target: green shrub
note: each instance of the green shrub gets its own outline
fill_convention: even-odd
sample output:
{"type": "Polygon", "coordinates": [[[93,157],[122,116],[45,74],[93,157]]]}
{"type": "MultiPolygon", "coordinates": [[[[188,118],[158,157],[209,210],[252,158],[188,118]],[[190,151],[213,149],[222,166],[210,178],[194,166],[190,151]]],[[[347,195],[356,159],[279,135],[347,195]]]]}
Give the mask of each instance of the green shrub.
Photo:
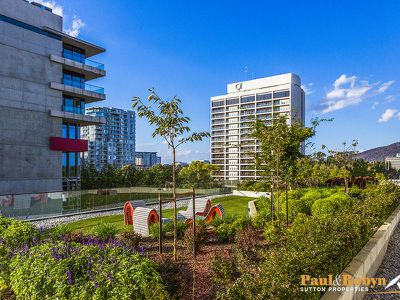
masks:
{"type": "Polygon", "coordinates": [[[337,193],[332,195],[327,198],[320,199],[314,202],[311,210],[313,215],[319,217],[326,218],[331,216],[335,214],[339,211],[343,209],[350,208],[352,204],[352,199],[346,195],[342,193],[337,193]]]}
{"type": "Polygon", "coordinates": [[[36,244],[39,239],[39,231],[29,222],[22,221],[4,217],[0,217],[0,240],[1,238],[0,247],[0,294],[9,289],[9,276],[10,272],[9,265],[10,261],[14,254],[21,248],[27,248],[32,244],[36,244]]]}
{"type": "MultiPolygon", "coordinates": [[[[241,276],[231,284],[227,284],[227,291],[220,297],[226,299],[249,299],[255,295],[260,299],[320,299],[321,295],[318,291],[303,293],[299,290],[301,274],[307,274],[318,277],[326,277],[330,274],[339,274],[370,238],[376,230],[400,203],[400,188],[390,183],[383,183],[377,186],[369,187],[362,192],[361,199],[353,199],[347,196],[337,189],[326,189],[324,197],[315,201],[312,207],[313,215],[299,214],[295,217],[292,226],[285,230],[284,237],[276,247],[272,247],[262,252],[262,260],[256,269],[249,268],[243,272],[241,276]],[[325,218],[320,216],[328,216],[334,213],[334,217],[325,218]]],[[[268,236],[278,237],[279,227],[271,223],[268,236]]]]}
{"type": "Polygon", "coordinates": [[[50,234],[57,238],[58,237],[62,237],[67,235],[72,232],[72,229],[66,224],[60,224],[50,229],[49,230],[50,234]]]}
{"type": "Polygon", "coordinates": [[[363,192],[364,196],[363,204],[360,208],[358,213],[367,214],[376,227],[383,223],[386,219],[400,203],[400,187],[399,187],[392,183],[387,181],[384,181],[375,187],[369,187],[363,192]]]}
{"type": "Polygon", "coordinates": [[[233,225],[228,223],[224,223],[222,224],[216,228],[215,232],[216,234],[217,240],[222,243],[227,243],[233,241],[236,231],[233,225]]]}
{"type": "Polygon", "coordinates": [[[25,244],[28,244],[33,241],[33,239],[39,235],[39,231],[29,222],[22,221],[8,218],[0,217],[1,222],[0,225],[0,236],[3,244],[7,245],[9,247],[14,248],[19,247],[25,244]]]}
{"type": "Polygon", "coordinates": [[[235,234],[239,231],[243,230],[248,227],[251,223],[250,219],[246,217],[238,217],[234,216],[232,217],[225,218],[221,220],[213,222],[212,225],[215,229],[216,238],[219,242],[224,243],[232,242],[234,240],[235,234]]]}
{"type": "Polygon", "coordinates": [[[10,286],[18,299],[30,299],[35,300],[50,299],[167,299],[168,295],[163,284],[162,279],[157,271],[155,263],[140,255],[130,251],[124,251],[120,248],[88,246],[77,243],[57,242],[59,243],[45,243],[31,248],[27,251],[15,256],[11,262],[10,286]]]}
{"type": "MultiPolygon", "coordinates": [[[[156,240],[160,239],[159,238],[159,230],[160,226],[158,222],[157,224],[151,224],[149,230],[149,232],[152,238],[156,240]]],[[[171,230],[167,227],[171,225],[166,225],[169,223],[163,223],[162,225],[161,238],[164,239],[166,238],[168,230],[171,230]]]]}
{"type": "Polygon", "coordinates": [[[284,234],[284,228],[285,228],[281,221],[275,220],[277,221],[273,221],[269,222],[267,226],[265,227],[263,235],[267,242],[271,244],[275,244],[279,242],[282,238],[284,234]]]}
{"type": "Polygon", "coordinates": [[[226,286],[230,284],[238,277],[239,273],[235,261],[232,257],[224,258],[226,257],[214,257],[210,263],[210,268],[212,276],[213,281],[218,285],[222,287],[226,286]]]}
{"type": "Polygon", "coordinates": [[[361,198],[363,193],[362,192],[362,191],[358,186],[354,185],[349,189],[349,196],[353,198],[361,198]]]}
{"type": "Polygon", "coordinates": [[[139,234],[133,231],[129,231],[131,232],[124,232],[119,235],[118,234],[118,239],[124,247],[128,248],[129,249],[134,249],[141,244],[142,240],[142,236],[139,234]]]}
{"type": "Polygon", "coordinates": [[[256,228],[250,225],[245,229],[236,233],[235,238],[235,248],[238,259],[242,264],[247,264],[258,261],[259,258],[258,251],[260,241],[259,240],[259,234],[256,228]]]}
{"type": "MultiPolygon", "coordinates": [[[[207,226],[203,220],[197,220],[196,223],[196,232],[195,236],[196,246],[196,251],[198,251],[206,244],[208,237],[208,235],[207,226]]],[[[192,251],[193,247],[193,232],[192,227],[190,227],[186,229],[184,237],[184,244],[189,252],[192,251]]]]}
{"type": "Polygon", "coordinates": [[[107,240],[111,238],[114,238],[118,232],[118,229],[114,224],[110,223],[100,223],[94,227],[92,231],[94,235],[102,239],[103,240],[107,240]]]}
{"type": "Polygon", "coordinates": [[[188,227],[184,221],[178,221],[177,224],[177,238],[179,239],[183,239],[187,228],[188,227]]]}
{"type": "MultiPolygon", "coordinates": [[[[162,238],[166,238],[168,236],[173,236],[174,228],[173,222],[164,222],[162,225],[162,238]]],[[[177,238],[181,240],[184,236],[187,226],[184,221],[182,221],[178,220],[177,225],[177,238]]],[[[150,227],[150,234],[154,239],[158,239],[159,237],[159,224],[152,224],[150,227]]]]}
{"type": "Polygon", "coordinates": [[[258,201],[256,202],[257,212],[256,216],[253,217],[252,222],[253,225],[258,228],[264,228],[266,224],[270,221],[271,221],[271,215],[270,198],[266,199],[265,197],[260,197],[258,201]]]}

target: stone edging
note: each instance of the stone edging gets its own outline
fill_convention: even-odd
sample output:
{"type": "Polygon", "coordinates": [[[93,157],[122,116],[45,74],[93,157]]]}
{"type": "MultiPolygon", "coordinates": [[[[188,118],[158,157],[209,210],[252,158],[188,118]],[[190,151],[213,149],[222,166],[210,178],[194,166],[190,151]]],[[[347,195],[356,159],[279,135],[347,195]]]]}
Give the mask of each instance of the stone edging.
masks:
{"type": "MultiPolygon", "coordinates": [[[[360,277],[364,276],[373,277],[376,273],[385,255],[389,241],[400,220],[400,204],[380,228],[377,230],[373,236],[343,271],[340,275],[351,275],[355,277],[360,277]]],[[[320,300],[340,300],[355,299],[360,300],[364,298],[366,292],[358,291],[349,291],[339,292],[327,291],[320,300]]]]}

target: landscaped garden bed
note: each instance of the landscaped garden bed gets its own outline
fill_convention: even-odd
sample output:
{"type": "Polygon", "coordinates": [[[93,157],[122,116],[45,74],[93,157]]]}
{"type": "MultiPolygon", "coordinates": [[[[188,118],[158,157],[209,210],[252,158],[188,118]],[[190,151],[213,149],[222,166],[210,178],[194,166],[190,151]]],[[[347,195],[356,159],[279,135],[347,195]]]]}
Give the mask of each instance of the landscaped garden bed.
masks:
{"type": "Polygon", "coordinates": [[[399,205],[400,189],[391,183],[384,183],[361,190],[353,187],[347,196],[341,188],[317,188],[299,189],[289,192],[289,227],[285,223],[285,196],[281,194],[275,204],[274,220],[271,222],[270,200],[261,198],[258,202],[258,216],[250,221],[246,216],[247,199],[226,197],[212,202],[223,202],[228,216],[223,220],[215,220],[208,226],[200,222],[197,227],[198,254],[194,260],[191,252],[193,240],[190,228],[180,230],[178,245],[178,262],[171,261],[172,243],[171,228],[165,228],[164,255],[158,255],[157,231],[152,232],[155,237],[141,238],[132,232],[132,227],[123,225],[122,215],[82,221],[66,226],[61,226],[42,232],[34,228],[30,223],[2,218],[0,224],[1,243],[0,248],[1,259],[0,285],[3,295],[25,299],[135,299],[192,298],[193,291],[196,299],[254,299],[255,295],[260,299],[318,299],[322,295],[317,292],[300,292],[300,276],[305,273],[315,277],[325,277],[330,274],[339,274],[395,208],[399,205]]]}

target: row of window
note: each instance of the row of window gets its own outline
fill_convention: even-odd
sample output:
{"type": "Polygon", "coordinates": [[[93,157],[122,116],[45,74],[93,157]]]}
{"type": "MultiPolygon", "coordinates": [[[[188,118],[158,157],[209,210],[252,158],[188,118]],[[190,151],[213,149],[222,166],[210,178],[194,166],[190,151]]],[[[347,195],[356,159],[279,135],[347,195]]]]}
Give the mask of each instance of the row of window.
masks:
{"type": "Polygon", "coordinates": [[[81,126],[77,124],[71,123],[63,123],[62,128],[62,136],[63,138],[74,139],[80,139],[80,136],[81,126]]]}
{"type": "Polygon", "coordinates": [[[80,177],[81,163],[81,153],[79,152],[63,152],[62,155],[62,176],[67,178],[70,177],[80,177]]]}
{"type": "Polygon", "coordinates": [[[64,70],[63,73],[63,84],[79,88],[84,89],[85,89],[85,76],[81,74],[69,71],[64,70]]]}
{"type": "MultiPolygon", "coordinates": [[[[272,94],[274,99],[277,98],[282,98],[289,97],[290,95],[290,91],[288,90],[284,90],[286,91],[278,91],[271,93],[259,94],[258,93],[256,97],[257,101],[262,101],[272,99],[272,94]]],[[[249,96],[244,96],[240,98],[240,103],[254,102],[255,101],[255,97],[256,96],[253,95],[249,96]]],[[[226,99],[226,105],[234,105],[239,103],[239,98],[233,98],[229,99],[226,99]]],[[[215,107],[224,106],[225,102],[225,100],[218,100],[212,102],[212,107],[215,107]]]]}
{"type": "Polygon", "coordinates": [[[68,112],[79,114],[85,114],[85,101],[82,99],[77,97],[67,96],[64,95],[63,98],[63,103],[62,110],[68,112]]]}
{"type": "Polygon", "coordinates": [[[85,54],[85,50],[81,48],[76,47],[71,45],[65,44],[63,44],[63,57],[69,59],[82,63],[85,63],[86,56],[85,54]]]}

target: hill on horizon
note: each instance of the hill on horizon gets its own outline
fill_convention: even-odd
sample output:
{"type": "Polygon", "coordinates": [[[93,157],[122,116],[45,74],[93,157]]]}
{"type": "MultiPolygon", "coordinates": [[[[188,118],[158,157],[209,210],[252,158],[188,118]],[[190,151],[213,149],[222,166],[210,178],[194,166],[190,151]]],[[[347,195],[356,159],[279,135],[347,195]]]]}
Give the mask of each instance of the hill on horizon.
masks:
{"type": "Polygon", "coordinates": [[[357,155],[357,158],[360,158],[370,162],[374,161],[378,161],[381,162],[385,161],[385,158],[391,156],[391,157],[396,156],[397,153],[400,153],[400,141],[389,145],[373,148],[362,152],[357,155]]]}

